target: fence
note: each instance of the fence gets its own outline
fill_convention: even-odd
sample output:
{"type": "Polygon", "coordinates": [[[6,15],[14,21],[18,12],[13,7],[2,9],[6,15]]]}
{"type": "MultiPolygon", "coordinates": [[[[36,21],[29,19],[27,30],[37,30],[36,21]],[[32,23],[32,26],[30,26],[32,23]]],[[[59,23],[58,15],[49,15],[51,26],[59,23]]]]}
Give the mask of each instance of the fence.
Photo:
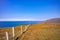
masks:
{"type": "Polygon", "coordinates": [[[10,34],[7,32],[4,33],[6,34],[2,37],[0,37],[0,40],[15,40],[18,36],[22,35],[23,32],[27,30],[30,25],[29,23],[29,25],[25,25],[24,28],[24,30],[22,29],[23,27],[21,24],[20,29],[18,32],[18,33],[15,34],[15,30],[13,26],[12,28],[12,34],[10,34]],[[13,36],[10,36],[11,35],[13,36]]]}

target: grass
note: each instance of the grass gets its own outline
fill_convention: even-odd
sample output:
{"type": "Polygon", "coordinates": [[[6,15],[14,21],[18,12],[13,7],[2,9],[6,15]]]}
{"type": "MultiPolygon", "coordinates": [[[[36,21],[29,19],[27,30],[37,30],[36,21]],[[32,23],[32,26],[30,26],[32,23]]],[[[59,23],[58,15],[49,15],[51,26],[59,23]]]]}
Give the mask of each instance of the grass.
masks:
{"type": "MultiPolygon", "coordinates": [[[[8,32],[9,36],[9,40],[12,40],[13,39],[12,34],[13,36],[12,32],[12,28],[0,28],[0,40],[6,40],[6,34],[4,33],[8,32]]],[[[19,33],[21,29],[20,30],[21,26],[20,28],[21,24],[20,26],[18,26],[14,27],[15,37],[19,34],[21,33],[19,33]]],[[[26,25],[23,25],[22,24],[23,28],[24,31],[24,27],[26,25]]]]}
{"type": "MultiPolygon", "coordinates": [[[[30,27],[24,32],[23,33],[23,34],[18,36],[18,40],[60,40],[60,24],[56,24],[55,22],[55,24],[45,23],[46,24],[43,23],[41,24],[36,24],[30,25],[30,27]]],[[[12,35],[12,31],[11,28],[0,28],[0,33],[1,31],[0,36],[1,40],[5,40],[6,39],[1,38],[5,36],[5,32],[8,31],[9,33],[9,37],[13,36],[12,35]]],[[[15,29],[15,34],[19,35],[17,34],[20,30],[20,26],[16,26],[15,29]]],[[[23,30],[24,30],[24,26],[26,25],[21,25],[23,26],[23,30]]],[[[11,37],[10,40],[12,40],[11,37]]]]}
{"type": "Polygon", "coordinates": [[[18,40],[60,40],[60,24],[33,24],[35,25],[30,25],[32,26],[27,29],[29,30],[24,33],[26,34],[22,34],[24,35],[18,40]]]}

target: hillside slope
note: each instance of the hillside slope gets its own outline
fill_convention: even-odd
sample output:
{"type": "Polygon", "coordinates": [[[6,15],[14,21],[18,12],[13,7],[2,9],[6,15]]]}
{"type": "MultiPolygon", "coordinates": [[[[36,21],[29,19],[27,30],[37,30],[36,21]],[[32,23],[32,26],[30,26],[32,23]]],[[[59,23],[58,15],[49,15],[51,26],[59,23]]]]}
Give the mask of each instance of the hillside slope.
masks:
{"type": "Polygon", "coordinates": [[[44,23],[60,23],[60,18],[51,18],[53,19],[49,19],[43,22],[44,23]]]}
{"type": "Polygon", "coordinates": [[[23,33],[21,37],[18,37],[18,40],[60,40],[60,18],[55,18],[47,20],[40,24],[35,24],[31,25],[25,33],[23,33]]]}
{"type": "MultiPolygon", "coordinates": [[[[0,40],[6,40],[6,32],[8,32],[9,38],[9,40],[13,40],[12,28],[0,28],[0,40]]],[[[14,27],[15,38],[18,34],[22,33],[21,32],[21,25],[14,27]]],[[[24,28],[25,25],[22,25],[24,31],[25,26],[24,28]]]]}
{"type": "MultiPolygon", "coordinates": [[[[60,40],[60,24],[50,24],[50,23],[49,24],[32,24],[32,25],[30,25],[30,27],[28,28],[27,31],[25,31],[22,35],[19,35],[21,32],[19,34],[17,34],[19,32],[21,27],[20,26],[17,26],[15,27],[15,35],[17,34],[17,35],[19,35],[17,40],[60,40]]],[[[6,40],[6,38],[4,38],[5,37],[5,32],[7,31],[9,33],[9,39],[12,40],[12,37],[11,36],[12,36],[12,29],[11,28],[0,28],[0,40],[6,40]],[[3,38],[2,37],[3,37],[3,38]]],[[[23,26],[23,30],[24,30],[24,27],[25,25],[22,25],[23,26]]],[[[16,36],[15,36],[16,37],[16,36]]],[[[16,39],[15,40],[16,40],[16,39]]]]}
{"type": "Polygon", "coordinates": [[[60,24],[34,24],[33,26],[32,24],[24,34],[22,34],[22,36],[17,39],[20,40],[60,40],[60,24]]]}
{"type": "MultiPolygon", "coordinates": [[[[24,31],[26,25],[22,25],[23,28],[23,32],[22,35],[19,34],[21,33],[21,25],[17,26],[14,29],[15,30],[15,37],[14,38],[15,40],[60,40],[60,19],[54,19],[54,20],[53,19],[47,20],[42,23],[39,24],[33,24],[28,27],[28,29],[26,31],[24,31]],[[55,21],[54,21],[55,20],[55,21]]],[[[6,37],[5,37],[6,35],[5,35],[5,32],[8,32],[9,33],[9,40],[13,40],[13,38],[12,38],[12,28],[0,28],[0,40],[6,40],[6,37]]]]}

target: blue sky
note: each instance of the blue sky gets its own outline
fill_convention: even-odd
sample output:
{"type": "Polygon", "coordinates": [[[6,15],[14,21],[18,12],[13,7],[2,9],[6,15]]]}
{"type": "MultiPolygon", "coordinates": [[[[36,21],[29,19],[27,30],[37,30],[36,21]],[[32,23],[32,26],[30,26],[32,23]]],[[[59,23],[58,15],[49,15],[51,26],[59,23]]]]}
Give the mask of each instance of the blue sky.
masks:
{"type": "Polygon", "coordinates": [[[60,9],[59,10],[60,6],[60,1],[58,0],[0,0],[0,20],[41,20],[39,21],[46,20],[52,18],[60,18],[60,11],[59,13],[60,9]]]}

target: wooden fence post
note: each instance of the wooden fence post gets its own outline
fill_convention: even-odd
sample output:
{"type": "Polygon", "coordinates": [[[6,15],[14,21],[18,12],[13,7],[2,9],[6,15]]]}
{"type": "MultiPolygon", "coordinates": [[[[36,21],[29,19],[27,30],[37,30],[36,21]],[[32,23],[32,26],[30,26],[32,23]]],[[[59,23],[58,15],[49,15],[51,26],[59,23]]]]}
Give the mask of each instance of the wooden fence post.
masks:
{"type": "Polygon", "coordinates": [[[13,40],[14,40],[15,33],[14,32],[14,27],[12,27],[12,32],[13,40]]]}
{"type": "Polygon", "coordinates": [[[6,40],[8,40],[8,32],[6,32],[6,40]]]}
{"type": "Polygon", "coordinates": [[[26,29],[31,25],[27,25],[26,27],[25,25],[25,30],[24,31],[28,30],[26,29]]]}
{"type": "Polygon", "coordinates": [[[21,27],[21,35],[23,33],[22,28],[22,24],[21,27]]]}

